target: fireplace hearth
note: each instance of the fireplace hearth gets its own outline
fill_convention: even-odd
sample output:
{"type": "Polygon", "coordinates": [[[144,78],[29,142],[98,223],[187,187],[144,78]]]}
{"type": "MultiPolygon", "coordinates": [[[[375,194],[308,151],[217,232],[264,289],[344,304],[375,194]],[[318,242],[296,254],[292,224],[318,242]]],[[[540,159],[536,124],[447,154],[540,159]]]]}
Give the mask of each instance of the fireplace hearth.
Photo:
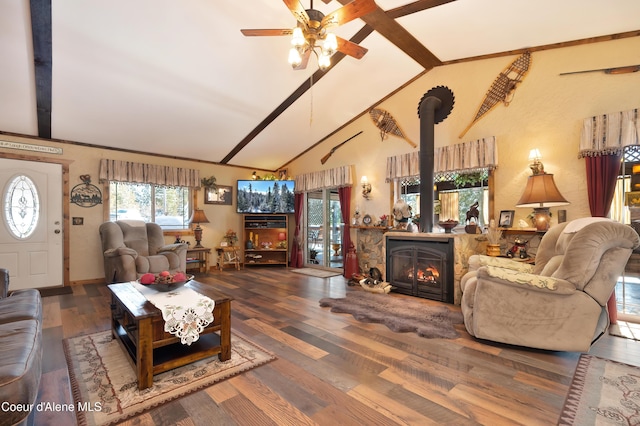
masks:
{"type": "Polygon", "coordinates": [[[386,279],[394,287],[393,291],[404,294],[450,303],[454,303],[454,275],[453,271],[454,259],[454,240],[450,237],[435,237],[424,234],[403,233],[399,235],[387,235],[386,240],[386,279]]]}

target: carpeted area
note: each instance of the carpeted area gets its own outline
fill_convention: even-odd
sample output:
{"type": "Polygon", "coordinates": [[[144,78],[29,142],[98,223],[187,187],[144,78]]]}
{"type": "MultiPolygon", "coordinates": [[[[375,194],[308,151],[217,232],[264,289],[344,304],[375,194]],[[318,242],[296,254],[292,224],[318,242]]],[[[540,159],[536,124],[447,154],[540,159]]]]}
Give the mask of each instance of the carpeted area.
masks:
{"type": "Polygon", "coordinates": [[[636,425],[640,416],[640,406],[637,401],[640,393],[640,367],[633,366],[585,354],[581,354],[558,424],[563,425],[594,425],[598,424],[607,425],[636,425]]]}
{"type": "Polygon", "coordinates": [[[310,268],[302,268],[298,269],[291,269],[291,272],[311,276],[322,278],[325,278],[342,275],[338,272],[320,269],[310,268]]]}
{"type": "Polygon", "coordinates": [[[64,347],[76,410],[78,425],[107,425],[117,423],[147,410],[257,367],[275,359],[274,355],[243,338],[232,333],[232,352],[230,361],[222,362],[215,356],[153,376],[153,387],[139,391],[134,369],[117,341],[111,338],[111,330],[93,334],[65,339],[64,347]]]}
{"type": "Polygon", "coordinates": [[[355,319],[362,322],[382,323],[395,332],[416,332],[419,336],[427,338],[442,338],[453,339],[460,337],[453,324],[463,324],[463,317],[461,312],[451,310],[443,305],[430,305],[404,297],[387,294],[379,294],[362,291],[351,291],[346,294],[346,298],[324,298],[319,301],[321,307],[331,307],[331,312],[352,314],[355,319]]]}

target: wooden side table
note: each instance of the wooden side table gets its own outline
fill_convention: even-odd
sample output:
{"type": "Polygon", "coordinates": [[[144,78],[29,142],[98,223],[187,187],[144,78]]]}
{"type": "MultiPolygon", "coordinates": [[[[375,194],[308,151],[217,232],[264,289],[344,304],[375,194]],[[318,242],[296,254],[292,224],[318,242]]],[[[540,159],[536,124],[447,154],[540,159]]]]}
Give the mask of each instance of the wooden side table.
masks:
{"type": "Polygon", "coordinates": [[[219,270],[223,270],[224,265],[235,265],[236,270],[240,270],[240,260],[239,247],[233,246],[220,246],[215,248],[218,254],[218,258],[217,265],[219,270]]]}
{"type": "Polygon", "coordinates": [[[199,273],[203,272],[207,274],[209,273],[209,256],[211,252],[211,248],[203,247],[201,248],[189,248],[187,251],[187,263],[186,267],[187,271],[191,270],[195,270],[199,273]]]}

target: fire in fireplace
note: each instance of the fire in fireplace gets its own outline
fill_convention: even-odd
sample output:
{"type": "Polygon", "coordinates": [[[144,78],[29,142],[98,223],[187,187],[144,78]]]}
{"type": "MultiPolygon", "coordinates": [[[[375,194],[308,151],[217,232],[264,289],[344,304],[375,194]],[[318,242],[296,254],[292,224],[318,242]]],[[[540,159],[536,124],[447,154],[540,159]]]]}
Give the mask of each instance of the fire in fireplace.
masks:
{"type": "Polygon", "coordinates": [[[454,261],[453,254],[453,238],[427,237],[423,234],[402,233],[401,235],[387,235],[386,240],[386,263],[387,267],[386,276],[396,292],[429,299],[452,303],[454,299],[453,282],[453,265],[454,261]]]}

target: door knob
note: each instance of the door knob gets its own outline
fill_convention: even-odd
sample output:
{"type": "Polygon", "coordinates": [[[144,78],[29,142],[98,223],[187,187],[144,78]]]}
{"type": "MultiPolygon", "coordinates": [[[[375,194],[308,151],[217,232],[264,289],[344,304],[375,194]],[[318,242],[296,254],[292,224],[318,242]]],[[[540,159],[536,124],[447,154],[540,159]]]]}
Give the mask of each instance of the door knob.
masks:
{"type": "Polygon", "coordinates": [[[60,234],[61,230],[59,229],[55,229],[54,232],[56,234],[60,234]]]}

